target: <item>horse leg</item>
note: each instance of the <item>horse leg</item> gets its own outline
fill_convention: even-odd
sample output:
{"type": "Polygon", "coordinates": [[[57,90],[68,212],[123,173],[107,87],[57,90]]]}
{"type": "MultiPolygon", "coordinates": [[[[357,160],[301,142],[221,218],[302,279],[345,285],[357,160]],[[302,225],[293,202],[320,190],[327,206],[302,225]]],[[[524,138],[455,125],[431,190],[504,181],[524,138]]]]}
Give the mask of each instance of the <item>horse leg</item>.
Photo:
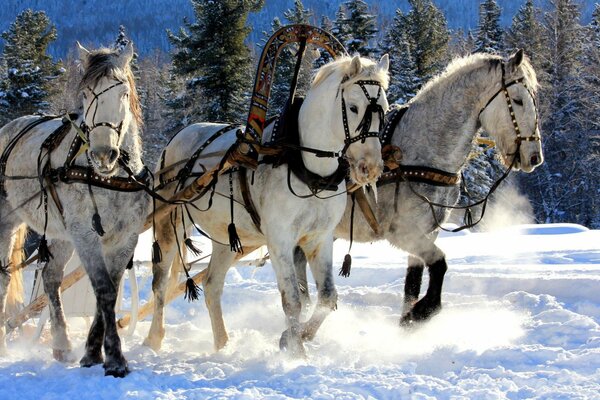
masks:
{"type": "MultiPolygon", "coordinates": [[[[149,332],[142,345],[150,347],[155,351],[159,351],[162,345],[162,341],[165,335],[164,320],[165,297],[170,275],[179,272],[175,269],[176,265],[171,266],[174,262],[178,265],[182,263],[177,254],[178,249],[175,243],[175,233],[170,223],[161,221],[155,225],[156,233],[156,237],[161,249],[162,254],[161,261],[152,264],[153,274],[152,287],[154,299],[154,311],[149,332]]],[[[163,221],[167,221],[166,217],[163,221]]]]}
{"type": "Polygon", "coordinates": [[[300,293],[295,273],[293,262],[293,248],[275,240],[268,240],[272,263],[277,279],[278,287],[280,291],[282,300],[282,304],[286,317],[288,329],[282,333],[280,341],[280,348],[288,352],[293,357],[305,357],[305,351],[301,336],[300,317],[302,307],[300,299],[300,293]]]}
{"type": "MultiPolygon", "coordinates": [[[[78,254],[90,279],[96,297],[97,311],[86,342],[85,356],[80,360],[80,365],[86,367],[102,362],[101,348],[103,342],[107,360],[104,362],[105,374],[117,377],[123,377],[128,373],[127,362],[121,352],[121,344],[116,325],[115,309],[118,287],[113,280],[105,262],[102,252],[102,247],[95,232],[86,232],[73,236],[78,254]]],[[[127,251],[127,256],[121,261],[120,270],[124,269],[133,252],[133,247],[131,251],[127,251]]],[[[118,274],[111,274],[116,278],[118,274]]]]}
{"type": "Polygon", "coordinates": [[[307,262],[306,257],[303,250],[298,245],[294,250],[294,265],[298,282],[300,293],[300,298],[303,310],[307,310],[310,308],[311,302],[307,279],[307,262]]]}
{"type": "Polygon", "coordinates": [[[413,322],[417,322],[426,320],[441,310],[441,295],[444,276],[447,269],[447,264],[445,258],[445,254],[431,241],[429,251],[425,251],[418,255],[424,260],[426,266],[428,267],[430,280],[428,288],[424,297],[415,303],[411,309],[407,313],[403,315],[400,321],[401,325],[407,325],[413,322]]]}
{"type": "Polygon", "coordinates": [[[49,247],[50,253],[54,255],[42,270],[42,275],[45,293],[47,294],[49,301],[49,310],[51,325],[53,356],[57,361],[64,362],[71,361],[70,358],[72,347],[68,335],[68,331],[64,314],[60,292],[60,288],[64,273],[65,266],[73,255],[73,247],[69,241],[62,241],[52,240],[49,247]]]}
{"type": "Polygon", "coordinates": [[[405,280],[404,291],[404,299],[402,315],[405,315],[412,307],[418,299],[420,292],[424,267],[423,261],[412,255],[408,255],[408,266],[405,280]]]}
{"type": "Polygon", "coordinates": [[[212,253],[208,268],[207,275],[203,282],[205,302],[209,312],[214,340],[214,346],[217,351],[223,348],[226,344],[228,340],[228,336],[222,315],[221,300],[226,274],[236,257],[237,253],[231,251],[229,247],[213,242],[212,253]]]}
{"type": "Polygon", "coordinates": [[[8,292],[8,288],[11,278],[8,263],[8,258],[12,251],[14,240],[13,235],[19,224],[18,222],[8,216],[2,215],[2,206],[0,205],[0,229],[0,354],[6,354],[6,303],[8,292]]]}
{"type": "Polygon", "coordinates": [[[312,273],[315,279],[318,295],[318,300],[317,305],[310,319],[303,325],[302,338],[309,341],[313,340],[316,333],[329,313],[337,308],[337,292],[335,288],[334,279],[332,269],[332,257],[333,239],[331,238],[319,244],[315,247],[311,249],[307,248],[307,252],[312,273]]]}

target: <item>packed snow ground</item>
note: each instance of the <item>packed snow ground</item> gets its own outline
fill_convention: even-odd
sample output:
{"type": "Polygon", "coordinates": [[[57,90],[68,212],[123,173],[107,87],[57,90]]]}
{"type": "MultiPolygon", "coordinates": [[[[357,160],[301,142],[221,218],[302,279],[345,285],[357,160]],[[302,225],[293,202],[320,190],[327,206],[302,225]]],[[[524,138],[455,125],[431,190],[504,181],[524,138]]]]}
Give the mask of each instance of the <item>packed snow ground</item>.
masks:
{"type": "MultiPolygon", "coordinates": [[[[294,398],[503,399],[591,399],[600,397],[600,231],[590,231],[576,225],[517,226],[494,232],[443,236],[437,242],[447,252],[449,267],[444,287],[443,311],[429,322],[412,331],[399,328],[406,255],[385,243],[353,244],[353,269],[351,278],[336,278],[339,295],[338,309],[325,321],[314,342],[307,345],[307,360],[291,361],[278,350],[278,339],[285,325],[273,271],[268,262],[263,268],[239,267],[229,272],[223,299],[225,318],[230,334],[230,344],[217,354],[213,350],[209,319],[203,301],[190,304],[180,299],[168,306],[166,339],[162,350],[157,353],[141,345],[150,321],[140,321],[133,336],[123,338],[123,347],[133,373],[122,380],[104,376],[100,366],[82,370],[76,363],[66,365],[53,361],[46,331],[41,342],[32,342],[23,335],[10,335],[8,356],[0,358],[0,399],[54,399],[73,398],[114,399],[294,398]]],[[[82,318],[69,319],[76,356],[81,357],[87,328],[82,318]]],[[[143,299],[150,293],[149,268],[137,263],[143,299]]],[[[347,243],[336,242],[334,257],[337,269],[347,249],[347,243]]],[[[143,239],[136,257],[140,261],[146,260],[148,243],[143,239]]]]}

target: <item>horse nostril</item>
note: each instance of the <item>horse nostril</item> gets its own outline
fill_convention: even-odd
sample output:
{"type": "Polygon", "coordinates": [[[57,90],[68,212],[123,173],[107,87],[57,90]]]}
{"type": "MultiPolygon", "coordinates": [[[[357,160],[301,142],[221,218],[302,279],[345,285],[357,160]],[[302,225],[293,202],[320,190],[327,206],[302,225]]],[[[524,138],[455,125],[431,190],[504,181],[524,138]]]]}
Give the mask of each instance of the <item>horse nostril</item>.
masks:
{"type": "Polygon", "coordinates": [[[118,151],[114,150],[110,150],[109,155],[109,161],[111,164],[115,162],[118,157],[118,151]]]}
{"type": "Polygon", "coordinates": [[[531,165],[534,166],[539,164],[540,163],[540,159],[538,154],[535,154],[531,156],[531,165]]]}

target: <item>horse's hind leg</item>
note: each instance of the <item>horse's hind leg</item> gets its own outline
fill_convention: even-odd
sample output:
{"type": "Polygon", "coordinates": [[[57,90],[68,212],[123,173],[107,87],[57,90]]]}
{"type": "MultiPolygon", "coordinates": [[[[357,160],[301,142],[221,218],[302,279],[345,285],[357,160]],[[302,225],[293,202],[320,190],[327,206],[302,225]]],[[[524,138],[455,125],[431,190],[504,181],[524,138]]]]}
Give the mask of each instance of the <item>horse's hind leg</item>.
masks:
{"type": "Polygon", "coordinates": [[[297,246],[294,250],[294,255],[293,259],[300,292],[300,297],[303,310],[307,310],[311,304],[310,295],[308,287],[307,274],[307,259],[301,247],[297,246]]]}
{"type": "Polygon", "coordinates": [[[14,240],[13,236],[19,224],[19,222],[7,215],[2,215],[5,208],[2,204],[6,200],[0,200],[0,354],[6,353],[6,303],[8,291],[8,287],[10,282],[10,273],[8,263],[9,254],[11,254],[14,240]]]}
{"type": "Polygon", "coordinates": [[[70,354],[72,347],[68,336],[68,332],[60,295],[60,288],[64,273],[65,266],[73,254],[73,248],[70,242],[66,241],[62,241],[52,240],[49,249],[53,257],[43,268],[42,273],[44,288],[49,300],[49,306],[51,325],[53,355],[56,360],[62,362],[70,361],[70,354]]]}
{"type": "Polygon", "coordinates": [[[402,317],[400,323],[404,325],[428,319],[436,313],[440,311],[441,307],[441,296],[444,277],[447,270],[447,264],[445,259],[445,255],[434,243],[430,243],[430,248],[426,251],[421,252],[419,255],[424,260],[425,264],[428,268],[430,277],[428,289],[424,297],[415,303],[413,307],[406,313],[402,317]]]}
{"type": "Polygon", "coordinates": [[[424,267],[423,261],[417,257],[410,255],[408,257],[408,266],[406,274],[404,289],[404,301],[402,315],[406,314],[412,307],[418,299],[420,292],[424,267]]]}
{"type": "Polygon", "coordinates": [[[228,340],[228,336],[222,316],[221,299],[226,274],[236,257],[237,253],[231,251],[229,247],[213,242],[212,253],[208,268],[208,273],[203,282],[205,301],[210,316],[215,348],[217,351],[224,347],[228,340]]]}
{"type": "Polygon", "coordinates": [[[316,283],[318,294],[318,303],[310,319],[303,325],[302,338],[309,341],[313,339],[321,325],[330,312],[337,308],[337,292],[335,287],[332,269],[332,257],[333,239],[330,238],[312,248],[307,246],[306,251],[309,264],[316,283]]]}

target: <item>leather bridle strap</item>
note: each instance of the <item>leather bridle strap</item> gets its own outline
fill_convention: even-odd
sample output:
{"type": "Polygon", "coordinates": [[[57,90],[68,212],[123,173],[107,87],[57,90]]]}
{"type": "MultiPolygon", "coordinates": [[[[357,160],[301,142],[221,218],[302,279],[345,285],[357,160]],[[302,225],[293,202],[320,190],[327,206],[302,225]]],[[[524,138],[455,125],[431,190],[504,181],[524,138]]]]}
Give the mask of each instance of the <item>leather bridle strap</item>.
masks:
{"type": "Polygon", "coordinates": [[[99,127],[107,127],[113,130],[117,133],[120,138],[122,131],[123,121],[116,125],[109,122],[95,122],[96,115],[98,108],[98,100],[101,95],[109,91],[114,88],[124,84],[123,80],[118,82],[112,85],[98,93],[95,93],[93,89],[88,86],[88,90],[93,94],[93,97],[85,112],[83,122],[82,120],[81,127],[82,130],[85,134],[85,141],[89,142],[89,136],[91,132],[95,129],[99,127]],[[86,124],[86,120],[88,115],[91,108],[96,103],[92,117],[93,124],[91,127],[86,124]]]}
{"type": "Polygon", "coordinates": [[[359,80],[353,83],[360,86],[369,102],[364,112],[363,117],[356,130],[361,132],[353,138],[350,134],[350,129],[348,124],[347,109],[344,97],[344,89],[341,89],[341,100],[343,125],[345,134],[344,147],[341,154],[345,154],[349,146],[353,143],[360,141],[364,144],[367,138],[372,137],[379,137],[379,133],[384,119],[384,115],[383,108],[377,103],[382,93],[382,88],[380,82],[373,80],[359,80]],[[379,130],[371,132],[369,130],[374,112],[379,116],[379,130]],[[378,86],[378,91],[376,97],[371,97],[366,88],[365,85],[373,85],[378,86]]]}

